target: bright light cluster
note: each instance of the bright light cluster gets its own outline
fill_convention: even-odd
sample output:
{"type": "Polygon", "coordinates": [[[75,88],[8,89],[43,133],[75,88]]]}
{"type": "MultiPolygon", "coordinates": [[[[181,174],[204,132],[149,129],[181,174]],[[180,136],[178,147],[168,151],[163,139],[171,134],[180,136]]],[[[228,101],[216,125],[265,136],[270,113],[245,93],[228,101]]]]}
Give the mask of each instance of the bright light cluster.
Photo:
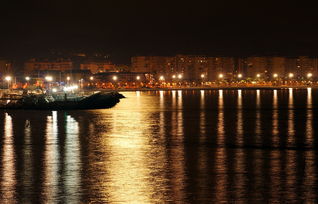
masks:
{"type": "Polygon", "coordinates": [[[6,75],[5,80],[9,82],[10,80],[11,82],[12,78],[11,76],[7,76],[6,75]]]}
{"type": "Polygon", "coordinates": [[[49,82],[53,81],[53,77],[51,76],[47,76],[46,75],[45,80],[49,82]]]}
{"type": "Polygon", "coordinates": [[[75,85],[71,86],[67,86],[62,89],[66,92],[69,91],[71,91],[75,90],[79,88],[78,85],[75,85]]]}

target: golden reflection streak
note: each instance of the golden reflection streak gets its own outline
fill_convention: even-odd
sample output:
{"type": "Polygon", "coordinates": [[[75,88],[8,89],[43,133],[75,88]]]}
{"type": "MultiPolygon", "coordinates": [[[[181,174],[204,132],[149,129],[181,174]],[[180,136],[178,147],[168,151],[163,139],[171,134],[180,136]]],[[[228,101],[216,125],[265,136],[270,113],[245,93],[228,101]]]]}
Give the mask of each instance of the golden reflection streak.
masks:
{"type": "Polygon", "coordinates": [[[136,96],[139,97],[141,96],[141,92],[140,91],[136,91],[136,96]]]}
{"type": "Polygon", "coordinates": [[[2,173],[0,180],[1,193],[1,197],[3,202],[11,201],[15,200],[15,190],[17,182],[16,180],[15,157],[13,139],[13,128],[12,117],[7,113],[5,113],[4,124],[5,128],[4,129],[4,137],[2,159],[3,170],[2,173]]]}
{"type": "Polygon", "coordinates": [[[256,137],[256,142],[260,142],[261,140],[261,114],[260,109],[261,107],[260,90],[256,90],[256,125],[255,132],[256,136],[255,139],[256,137]]]}
{"type": "Polygon", "coordinates": [[[228,183],[227,172],[227,154],[225,146],[224,123],[224,111],[223,90],[219,90],[218,93],[218,115],[217,136],[217,140],[216,157],[215,166],[216,176],[215,180],[216,180],[215,198],[216,200],[215,202],[225,201],[227,198],[227,187],[228,183]]]}
{"type": "Polygon", "coordinates": [[[224,202],[228,199],[227,185],[228,187],[228,179],[227,160],[227,155],[226,148],[220,147],[221,148],[217,148],[216,157],[215,167],[216,171],[216,179],[215,177],[216,182],[215,187],[216,185],[215,193],[215,197],[216,201],[213,203],[217,203],[224,202]]]}
{"type": "Polygon", "coordinates": [[[312,103],[312,90],[311,88],[307,88],[307,110],[306,131],[306,145],[312,147],[313,147],[314,139],[314,134],[312,121],[313,121],[312,103]]]}
{"type": "Polygon", "coordinates": [[[175,108],[176,104],[176,91],[174,90],[172,90],[172,108],[175,108]]]}
{"type": "Polygon", "coordinates": [[[165,108],[164,97],[164,93],[163,91],[159,91],[159,97],[160,95],[159,100],[160,105],[159,122],[159,133],[162,138],[164,138],[165,132],[165,111],[164,113],[165,108]]]}
{"type": "Polygon", "coordinates": [[[315,186],[316,186],[317,174],[315,170],[315,164],[316,156],[315,151],[311,150],[309,151],[305,151],[304,154],[305,161],[304,176],[302,187],[302,196],[300,196],[304,199],[304,203],[315,203],[317,202],[316,197],[317,191],[316,193],[315,186]]]}
{"type": "Polygon", "coordinates": [[[237,113],[237,128],[236,126],[237,132],[237,144],[238,146],[242,146],[244,142],[243,133],[243,121],[242,116],[243,118],[242,113],[243,115],[242,110],[242,90],[238,90],[237,107],[238,112],[237,113]]]}
{"type": "Polygon", "coordinates": [[[185,185],[185,171],[184,166],[185,168],[184,157],[185,159],[184,150],[184,135],[183,128],[184,130],[183,123],[183,111],[182,106],[183,102],[182,93],[181,91],[178,91],[178,101],[176,111],[177,109],[177,116],[176,120],[171,120],[173,124],[173,129],[174,129],[178,130],[171,136],[177,138],[177,144],[176,148],[172,148],[172,156],[174,175],[176,175],[177,176],[172,179],[173,187],[174,185],[173,191],[175,196],[175,200],[177,201],[181,201],[185,199],[185,191],[184,193],[185,185]],[[176,121],[176,125],[175,122],[173,121],[176,121]]]}
{"type": "MultiPolygon", "coordinates": [[[[308,150],[310,151],[305,151],[305,157],[304,155],[305,160],[304,177],[302,188],[302,193],[303,191],[302,197],[302,199],[303,197],[305,202],[312,203],[316,202],[316,200],[315,181],[317,180],[317,174],[315,169],[315,165],[316,155],[314,150],[308,150]]],[[[312,88],[307,88],[307,110],[306,131],[306,145],[310,147],[314,147],[314,136],[313,127],[312,120],[313,122],[312,103],[312,88]]]]}
{"type": "MultiPolygon", "coordinates": [[[[160,137],[153,136],[153,126],[154,122],[150,122],[152,111],[153,98],[147,97],[140,97],[140,103],[136,104],[136,98],[128,97],[129,93],[125,94],[128,100],[116,106],[116,109],[108,110],[113,114],[112,118],[113,122],[112,128],[102,136],[102,146],[100,151],[104,151],[103,154],[107,154],[107,161],[100,164],[102,169],[106,172],[104,177],[100,178],[101,182],[100,184],[103,191],[105,200],[100,200],[104,202],[139,203],[157,203],[158,201],[165,200],[166,195],[165,188],[166,179],[164,173],[168,167],[167,165],[164,146],[151,145],[154,139],[159,139],[159,144],[161,144],[160,137]],[[149,111],[145,112],[144,107],[145,104],[149,105],[149,111]],[[135,106],[134,110],[127,112],[132,106],[135,106]]],[[[173,163],[177,165],[179,157],[173,163]]],[[[176,179],[180,179],[179,174],[176,179]]]]}
{"type": "MultiPolygon", "coordinates": [[[[24,174],[23,179],[23,184],[24,192],[33,191],[29,188],[32,188],[33,173],[33,169],[32,160],[31,158],[33,158],[33,146],[31,142],[31,129],[30,122],[31,121],[27,120],[25,122],[24,128],[25,126],[24,135],[25,135],[24,139],[23,158],[23,166],[24,166],[23,170],[24,174]]],[[[27,202],[29,198],[24,198],[23,202],[27,202]]]]}
{"type": "Polygon", "coordinates": [[[294,121],[294,112],[293,107],[294,109],[293,100],[293,89],[291,88],[289,88],[289,93],[288,110],[288,128],[287,143],[288,147],[293,146],[295,143],[295,138],[294,121]]]}
{"type": "MultiPolygon", "coordinates": [[[[200,90],[200,143],[204,143],[206,139],[206,124],[205,105],[205,92],[204,90],[200,90]]],[[[208,152],[204,145],[199,145],[199,148],[198,153],[199,157],[198,170],[200,175],[207,175],[209,174],[208,161],[208,152]]],[[[201,189],[203,190],[199,190],[199,199],[204,201],[205,197],[205,196],[209,194],[209,184],[204,176],[199,176],[199,184],[202,188],[201,189]]]]}
{"type": "Polygon", "coordinates": [[[58,189],[58,166],[60,161],[58,149],[58,134],[57,115],[57,111],[52,111],[52,116],[47,116],[46,141],[45,139],[45,150],[44,155],[45,153],[44,162],[44,191],[45,201],[47,202],[51,202],[56,198],[58,189]]]}
{"type": "Polygon", "coordinates": [[[67,175],[63,178],[65,179],[66,191],[68,196],[66,198],[66,203],[79,203],[79,199],[80,176],[81,167],[80,154],[79,130],[79,125],[77,121],[69,115],[67,116],[66,117],[66,140],[64,150],[65,148],[65,163],[67,164],[65,168],[65,172],[64,175],[67,175]]]}
{"type": "Polygon", "coordinates": [[[202,143],[205,139],[206,133],[206,123],[205,106],[205,92],[204,90],[200,90],[200,140],[202,143]]]}
{"type": "Polygon", "coordinates": [[[273,90],[273,107],[272,124],[272,141],[274,147],[280,146],[279,145],[279,139],[278,120],[278,101],[277,90],[273,90]]]}
{"type": "Polygon", "coordinates": [[[223,107],[224,109],[223,102],[223,90],[219,90],[218,103],[218,118],[217,135],[217,145],[220,146],[224,146],[225,144],[225,137],[224,132],[225,134],[224,127],[224,112],[223,107]]]}

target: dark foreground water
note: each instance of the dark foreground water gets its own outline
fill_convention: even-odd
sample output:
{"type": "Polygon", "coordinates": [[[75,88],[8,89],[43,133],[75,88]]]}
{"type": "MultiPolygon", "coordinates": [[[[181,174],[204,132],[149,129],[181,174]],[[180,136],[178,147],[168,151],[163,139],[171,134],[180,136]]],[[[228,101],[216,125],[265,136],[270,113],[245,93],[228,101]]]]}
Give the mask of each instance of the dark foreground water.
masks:
{"type": "Polygon", "coordinates": [[[190,91],[125,92],[126,97],[114,108],[105,110],[44,112],[40,111],[0,111],[0,203],[53,203],[116,203],[120,202],[143,203],[203,203],[240,201],[253,203],[268,202],[318,202],[318,89],[287,89],[285,90],[232,90],[190,91]]]}

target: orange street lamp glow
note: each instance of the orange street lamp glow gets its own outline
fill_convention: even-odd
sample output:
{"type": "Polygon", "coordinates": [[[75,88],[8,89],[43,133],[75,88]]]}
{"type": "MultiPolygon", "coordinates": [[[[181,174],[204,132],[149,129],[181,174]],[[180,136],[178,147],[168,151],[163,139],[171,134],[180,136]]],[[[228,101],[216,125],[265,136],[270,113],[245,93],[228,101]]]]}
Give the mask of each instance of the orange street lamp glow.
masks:
{"type": "Polygon", "coordinates": [[[163,81],[164,80],[164,76],[160,76],[159,79],[159,80],[163,81]]]}
{"type": "Polygon", "coordinates": [[[113,79],[115,81],[118,79],[117,76],[113,76],[112,80],[113,79]]]}
{"type": "Polygon", "coordinates": [[[276,78],[278,77],[278,74],[274,73],[276,74],[273,74],[273,77],[276,78]]]}
{"type": "Polygon", "coordinates": [[[178,78],[181,79],[182,77],[181,73],[180,75],[179,73],[178,78]]]}
{"type": "Polygon", "coordinates": [[[307,76],[307,78],[310,78],[314,75],[312,73],[308,73],[307,76]]]}
{"type": "Polygon", "coordinates": [[[293,73],[289,73],[289,78],[293,78],[294,76],[294,74],[293,73]]]}
{"type": "Polygon", "coordinates": [[[26,79],[24,80],[29,81],[30,79],[30,77],[28,76],[24,78],[26,79]]]}
{"type": "Polygon", "coordinates": [[[91,75],[90,80],[94,80],[94,77],[92,76],[91,75]]]}
{"type": "Polygon", "coordinates": [[[70,82],[70,77],[69,76],[66,78],[68,82],[69,80],[70,82]]]}
{"type": "Polygon", "coordinates": [[[139,80],[140,80],[140,76],[137,76],[136,79],[139,80]]]}
{"type": "Polygon", "coordinates": [[[242,74],[238,74],[238,78],[242,78],[242,74]]]}
{"type": "Polygon", "coordinates": [[[262,75],[258,74],[256,76],[257,78],[261,78],[259,77],[262,75]]]}
{"type": "Polygon", "coordinates": [[[201,74],[201,78],[205,78],[205,75],[203,74],[201,74]]]}
{"type": "Polygon", "coordinates": [[[225,76],[223,74],[219,74],[219,78],[223,78],[225,76]]]}
{"type": "Polygon", "coordinates": [[[176,75],[172,75],[172,78],[176,78],[176,75]]]}

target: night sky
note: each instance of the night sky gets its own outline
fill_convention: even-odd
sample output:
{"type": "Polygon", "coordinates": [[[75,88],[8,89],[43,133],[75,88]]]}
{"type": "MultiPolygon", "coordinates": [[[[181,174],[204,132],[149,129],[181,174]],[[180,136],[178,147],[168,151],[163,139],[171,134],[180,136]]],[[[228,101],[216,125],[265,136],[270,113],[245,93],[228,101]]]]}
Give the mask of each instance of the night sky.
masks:
{"type": "Polygon", "coordinates": [[[129,62],[129,57],[135,55],[173,55],[178,53],[185,54],[228,55],[277,54],[287,55],[292,54],[307,54],[316,55],[318,50],[318,13],[315,6],[304,1],[299,1],[294,4],[290,2],[248,1],[169,1],[155,1],[89,0],[85,1],[61,0],[31,0],[27,1],[7,0],[1,0],[0,23],[1,27],[0,40],[0,56],[17,57],[17,58],[41,55],[53,50],[93,52],[94,51],[101,51],[111,54],[118,62],[129,62]]]}

